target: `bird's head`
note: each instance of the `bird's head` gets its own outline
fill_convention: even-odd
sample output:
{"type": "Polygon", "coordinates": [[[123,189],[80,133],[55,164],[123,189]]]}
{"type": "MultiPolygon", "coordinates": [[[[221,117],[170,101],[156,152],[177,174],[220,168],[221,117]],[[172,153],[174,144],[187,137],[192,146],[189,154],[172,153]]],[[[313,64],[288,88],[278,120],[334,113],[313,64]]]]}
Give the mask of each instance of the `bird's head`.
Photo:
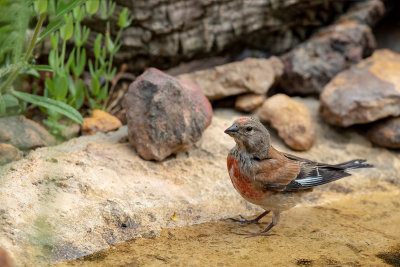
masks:
{"type": "Polygon", "coordinates": [[[241,117],[234,121],[232,125],[224,131],[227,134],[234,138],[238,148],[240,150],[259,158],[265,158],[269,152],[270,142],[270,135],[268,131],[259,120],[249,117],[241,117]]]}

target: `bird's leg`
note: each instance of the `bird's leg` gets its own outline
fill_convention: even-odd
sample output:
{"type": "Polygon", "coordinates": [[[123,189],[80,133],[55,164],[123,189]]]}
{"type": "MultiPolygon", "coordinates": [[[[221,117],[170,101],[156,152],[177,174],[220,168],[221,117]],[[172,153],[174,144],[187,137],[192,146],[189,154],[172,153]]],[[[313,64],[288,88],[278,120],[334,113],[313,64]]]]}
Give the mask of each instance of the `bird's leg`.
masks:
{"type": "Polygon", "coordinates": [[[261,219],[271,211],[268,210],[266,211],[265,211],[254,219],[250,220],[249,220],[245,218],[241,215],[239,215],[239,219],[233,218],[228,218],[228,220],[230,220],[234,222],[237,222],[249,224],[258,223],[260,219],[261,219]]]}
{"type": "Polygon", "coordinates": [[[253,237],[266,235],[266,233],[274,227],[278,222],[280,217],[280,213],[278,212],[274,212],[274,215],[271,223],[266,229],[259,233],[254,233],[246,237],[248,238],[253,237]]]}

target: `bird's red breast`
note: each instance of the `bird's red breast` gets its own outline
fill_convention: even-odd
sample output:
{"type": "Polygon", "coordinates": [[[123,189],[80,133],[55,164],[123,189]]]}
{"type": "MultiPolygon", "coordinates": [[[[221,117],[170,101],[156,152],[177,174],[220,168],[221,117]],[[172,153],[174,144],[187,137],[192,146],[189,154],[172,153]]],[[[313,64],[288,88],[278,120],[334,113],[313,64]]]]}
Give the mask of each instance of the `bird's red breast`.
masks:
{"type": "Polygon", "coordinates": [[[244,197],[250,200],[260,200],[264,197],[262,196],[264,195],[262,191],[258,189],[258,191],[254,186],[254,182],[251,177],[248,177],[243,174],[240,169],[239,161],[236,158],[232,157],[229,153],[227,160],[227,165],[229,174],[233,185],[238,192],[244,197]]]}

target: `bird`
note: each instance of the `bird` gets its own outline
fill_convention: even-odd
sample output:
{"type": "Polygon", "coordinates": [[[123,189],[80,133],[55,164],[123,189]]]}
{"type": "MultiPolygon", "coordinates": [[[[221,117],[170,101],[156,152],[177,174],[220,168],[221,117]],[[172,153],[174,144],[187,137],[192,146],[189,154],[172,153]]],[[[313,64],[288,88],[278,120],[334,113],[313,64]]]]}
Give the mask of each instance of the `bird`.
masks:
{"type": "Polygon", "coordinates": [[[240,219],[228,218],[233,221],[244,223],[258,223],[260,219],[272,211],[273,215],[272,221],[261,233],[252,233],[249,237],[265,235],[279,222],[281,212],[285,211],[290,209],[300,202],[303,194],[310,191],[316,186],[326,184],[351,175],[349,171],[362,168],[370,168],[374,166],[366,163],[365,159],[356,159],[337,164],[330,164],[317,162],[286,153],[280,152],[271,145],[270,134],[267,128],[258,120],[252,117],[240,117],[228,128],[224,132],[233,138],[236,144],[230,151],[227,158],[227,167],[232,184],[242,197],[249,202],[262,207],[265,211],[254,219],[249,220],[240,215],[240,219]]]}

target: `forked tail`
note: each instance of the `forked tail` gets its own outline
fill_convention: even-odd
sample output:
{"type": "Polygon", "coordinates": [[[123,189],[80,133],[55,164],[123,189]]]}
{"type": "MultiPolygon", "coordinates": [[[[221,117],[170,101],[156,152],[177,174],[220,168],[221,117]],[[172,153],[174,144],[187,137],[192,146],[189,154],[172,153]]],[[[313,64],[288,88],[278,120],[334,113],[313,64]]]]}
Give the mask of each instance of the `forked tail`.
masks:
{"type": "Polygon", "coordinates": [[[357,169],[364,168],[370,168],[375,167],[371,164],[363,163],[367,161],[363,159],[356,159],[354,160],[353,160],[345,162],[335,165],[334,166],[338,168],[343,169],[345,172],[350,171],[357,169]]]}

